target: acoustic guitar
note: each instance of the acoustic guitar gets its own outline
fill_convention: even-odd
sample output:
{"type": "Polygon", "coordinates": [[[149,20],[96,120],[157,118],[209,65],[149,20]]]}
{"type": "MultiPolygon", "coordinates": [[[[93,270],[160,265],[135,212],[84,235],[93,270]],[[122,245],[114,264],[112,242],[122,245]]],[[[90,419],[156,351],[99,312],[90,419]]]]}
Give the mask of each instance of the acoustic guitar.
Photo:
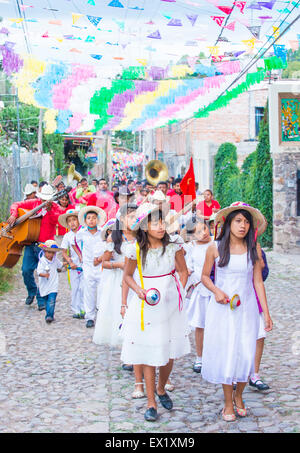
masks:
{"type": "Polygon", "coordinates": [[[18,217],[13,225],[10,225],[6,223],[0,223],[0,267],[12,268],[17,263],[21,256],[24,245],[29,245],[37,241],[39,237],[41,218],[35,217],[32,217],[45,206],[49,202],[58,200],[61,197],[67,194],[72,188],[68,187],[53,195],[52,198],[42,203],[30,211],[22,209],[18,209],[18,217]]]}

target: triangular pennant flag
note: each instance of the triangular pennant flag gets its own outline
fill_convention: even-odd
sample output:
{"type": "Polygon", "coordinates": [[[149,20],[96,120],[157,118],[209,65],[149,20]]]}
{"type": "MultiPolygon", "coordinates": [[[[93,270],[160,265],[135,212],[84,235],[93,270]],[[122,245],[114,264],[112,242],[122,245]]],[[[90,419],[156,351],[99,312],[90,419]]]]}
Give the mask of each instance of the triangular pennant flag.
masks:
{"type": "Polygon", "coordinates": [[[88,2],[87,3],[93,6],[95,6],[95,0],[88,0],[88,2]]]}
{"type": "Polygon", "coordinates": [[[70,48],[70,52],[79,53],[83,53],[81,51],[75,48],[72,48],[71,50],[70,48]]]}
{"type": "Polygon", "coordinates": [[[235,21],[232,22],[226,26],[223,28],[225,28],[229,30],[234,31],[235,29],[235,21]]]}
{"type": "Polygon", "coordinates": [[[219,46],[208,46],[209,51],[212,56],[218,56],[219,54],[219,46]]]}
{"type": "Polygon", "coordinates": [[[98,54],[90,54],[91,57],[97,60],[101,60],[103,56],[98,54]]]}
{"type": "Polygon", "coordinates": [[[254,47],[256,40],[255,38],[252,38],[248,40],[242,40],[243,43],[252,50],[253,48],[254,50],[254,47]]]}
{"type": "Polygon", "coordinates": [[[9,19],[9,20],[17,24],[22,23],[20,22],[24,21],[24,18],[13,18],[9,19]]]}
{"type": "Polygon", "coordinates": [[[235,1],[233,4],[239,9],[242,14],[244,13],[244,9],[246,4],[246,1],[235,1]]]}
{"type": "Polygon", "coordinates": [[[50,20],[48,23],[52,25],[56,25],[61,26],[62,24],[63,23],[59,20],[50,20]]]}
{"type": "Polygon", "coordinates": [[[194,26],[196,21],[198,17],[198,15],[186,15],[186,16],[191,23],[193,27],[194,26]]]}
{"type": "Polygon", "coordinates": [[[154,22],[152,20],[146,23],[148,25],[154,25],[154,22]]]}
{"type": "Polygon", "coordinates": [[[108,6],[113,7],[124,8],[124,6],[117,0],[112,0],[114,1],[110,1],[112,2],[108,4],[108,6]]]}
{"type": "Polygon", "coordinates": [[[95,41],[95,37],[94,36],[90,36],[89,34],[85,40],[85,42],[94,42],[95,41]]]}
{"type": "Polygon", "coordinates": [[[213,20],[220,26],[222,26],[222,24],[225,18],[224,16],[210,16],[212,19],[213,20]]]}
{"type": "Polygon", "coordinates": [[[261,26],[249,26],[251,27],[247,27],[252,34],[256,39],[259,39],[260,35],[261,26]]]}
{"type": "Polygon", "coordinates": [[[268,2],[258,2],[259,6],[262,6],[263,7],[271,10],[273,7],[276,1],[277,0],[272,0],[268,2]]]}
{"type": "Polygon", "coordinates": [[[73,26],[83,15],[84,14],[72,13],[72,14],[72,20],[73,26]]]}
{"type": "Polygon", "coordinates": [[[170,26],[182,26],[182,23],[180,19],[171,19],[167,25],[170,26]]]}
{"type": "Polygon", "coordinates": [[[158,30],[153,33],[147,36],[149,38],[157,39],[161,39],[161,36],[159,30],[158,30]]]}
{"type": "Polygon", "coordinates": [[[231,14],[231,13],[233,9],[233,8],[225,6],[217,6],[217,8],[223,12],[228,15],[231,14]]]}
{"type": "Polygon", "coordinates": [[[261,5],[260,5],[256,3],[253,3],[246,8],[248,9],[253,9],[260,10],[262,9],[261,5]]]}
{"type": "Polygon", "coordinates": [[[49,36],[48,31],[46,32],[41,36],[44,38],[49,38],[49,36]]]}
{"type": "Polygon", "coordinates": [[[103,17],[93,16],[88,15],[86,16],[91,23],[96,27],[97,27],[102,18],[103,17]]]}
{"type": "Polygon", "coordinates": [[[273,26],[272,25],[273,32],[273,36],[276,38],[278,38],[279,34],[279,27],[273,26]]]}

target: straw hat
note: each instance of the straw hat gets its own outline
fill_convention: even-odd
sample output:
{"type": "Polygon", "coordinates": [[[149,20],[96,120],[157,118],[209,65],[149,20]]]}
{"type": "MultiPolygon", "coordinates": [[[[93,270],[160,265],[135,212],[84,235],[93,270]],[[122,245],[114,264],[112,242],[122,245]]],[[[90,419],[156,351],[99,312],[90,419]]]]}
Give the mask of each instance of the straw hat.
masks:
{"type": "Polygon", "coordinates": [[[210,223],[211,222],[215,222],[216,217],[217,213],[213,213],[210,217],[208,221],[210,223]]]}
{"type": "Polygon", "coordinates": [[[35,186],[34,186],[30,183],[26,184],[26,185],[24,189],[23,194],[26,195],[33,194],[31,193],[37,192],[37,190],[35,186]]]}
{"type": "Polygon", "coordinates": [[[259,235],[263,234],[267,227],[267,221],[263,214],[259,210],[255,208],[250,206],[250,205],[240,201],[233,203],[229,206],[221,210],[216,213],[215,221],[215,225],[223,225],[227,216],[233,211],[240,210],[246,210],[251,214],[253,219],[254,229],[257,229],[257,234],[259,235]]]}
{"type": "Polygon", "coordinates": [[[94,212],[97,216],[97,225],[103,225],[106,221],[107,216],[104,210],[96,206],[90,205],[84,207],[79,211],[78,218],[80,225],[87,226],[85,221],[85,217],[88,212],[94,212]]]}
{"type": "Polygon", "coordinates": [[[157,205],[151,204],[153,203],[144,202],[144,203],[140,205],[136,211],[136,220],[132,226],[131,227],[132,230],[137,230],[142,222],[152,213],[159,210],[159,206],[157,205]]]}
{"type": "Polygon", "coordinates": [[[159,202],[163,203],[164,202],[168,202],[170,198],[170,197],[165,196],[163,192],[161,190],[157,190],[153,193],[155,194],[149,195],[149,197],[148,198],[150,203],[159,202]]]}
{"type": "Polygon", "coordinates": [[[62,250],[57,244],[54,240],[48,240],[43,243],[40,243],[39,245],[40,249],[41,247],[44,251],[57,252],[61,250],[62,250]]]}
{"type": "Polygon", "coordinates": [[[42,188],[40,192],[37,192],[37,197],[45,201],[49,200],[53,197],[56,192],[50,185],[46,184],[42,187],[42,188]]]}
{"type": "Polygon", "coordinates": [[[64,228],[68,228],[67,219],[67,218],[71,216],[75,216],[78,218],[79,211],[76,209],[71,209],[67,211],[63,214],[58,217],[58,221],[62,227],[63,226],[64,228]]]}
{"type": "Polygon", "coordinates": [[[111,218],[106,222],[102,228],[101,233],[101,238],[104,242],[105,238],[105,235],[108,229],[112,229],[113,228],[115,224],[117,219],[115,218],[111,218]]]}

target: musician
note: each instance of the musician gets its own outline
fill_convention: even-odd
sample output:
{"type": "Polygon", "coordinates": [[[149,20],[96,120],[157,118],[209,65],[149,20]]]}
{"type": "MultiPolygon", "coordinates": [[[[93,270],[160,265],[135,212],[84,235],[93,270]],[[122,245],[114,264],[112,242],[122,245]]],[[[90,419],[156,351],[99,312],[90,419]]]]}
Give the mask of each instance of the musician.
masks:
{"type": "MultiPolygon", "coordinates": [[[[38,243],[43,243],[49,239],[53,240],[55,235],[57,222],[60,215],[64,213],[64,209],[60,207],[57,203],[49,201],[46,205],[39,213],[41,220],[40,233],[38,238],[38,242],[25,246],[22,268],[22,272],[24,283],[27,289],[28,295],[26,301],[26,305],[31,305],[36,295],[39,311],[45,309],[45,303],[43,298],[41,297],[34,278],[34,271],[37,267],[39,258],[39,254],[41,250],[38,246],[38,243]]],[[[11,215],[7,221],[8,224],[13,225],[18,217],[18,209],[21,208],[31,210],[43,203],[44,201],[51,200],[55,192],[50,185],[43,185],[40,192],[37,192],[37,198],[13,203],[10,209],[11,215]]]]}

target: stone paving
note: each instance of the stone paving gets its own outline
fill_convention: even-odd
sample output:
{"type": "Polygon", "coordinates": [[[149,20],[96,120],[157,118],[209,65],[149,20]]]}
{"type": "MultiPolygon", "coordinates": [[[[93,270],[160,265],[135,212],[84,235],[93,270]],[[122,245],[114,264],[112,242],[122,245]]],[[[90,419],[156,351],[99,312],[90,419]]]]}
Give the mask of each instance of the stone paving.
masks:
{"type": "Polygon", "coordinates": [[[16,281],[14,290],[0,297],[0,432],[27,433],[65,432],[117,433],[149,432],[156,433],[202,433],[235,432],[284,433],[299,432],[299,389],[300,329],[298,321],[300,312],[300,256],[280,255],[271,252],[267,254],[270,272],[266,285],[271,315],[274,323],[274,331],[268,335],[260,373],[272,389],[262,394],[247,387],[244,395],[246,404],[250,409],[249,416],[228,424],[221,419],[220,411],[223,406],[221,387],[207,383],[191,369],[195,352],[177,361],[171,377],[176,387],[171,395],[174,402],[174,409],[170,412],[159,406],[159,420],[154,423],[145,422],[143,416],[146,406],[146,399],[131,400],[134,382],[133,373],[121,370],[120,349],[97,346],[92,341],[93,329],[86,329],[84,320],[73,320],[70,308],[70,292],[65,274],[61,274],[61,287],[56,305],[55,322],[47,326],[44,320],[44,312],[39,312],[35,303],[29,307],[24,304],[26,295],[20,273],[16,281]]]}

